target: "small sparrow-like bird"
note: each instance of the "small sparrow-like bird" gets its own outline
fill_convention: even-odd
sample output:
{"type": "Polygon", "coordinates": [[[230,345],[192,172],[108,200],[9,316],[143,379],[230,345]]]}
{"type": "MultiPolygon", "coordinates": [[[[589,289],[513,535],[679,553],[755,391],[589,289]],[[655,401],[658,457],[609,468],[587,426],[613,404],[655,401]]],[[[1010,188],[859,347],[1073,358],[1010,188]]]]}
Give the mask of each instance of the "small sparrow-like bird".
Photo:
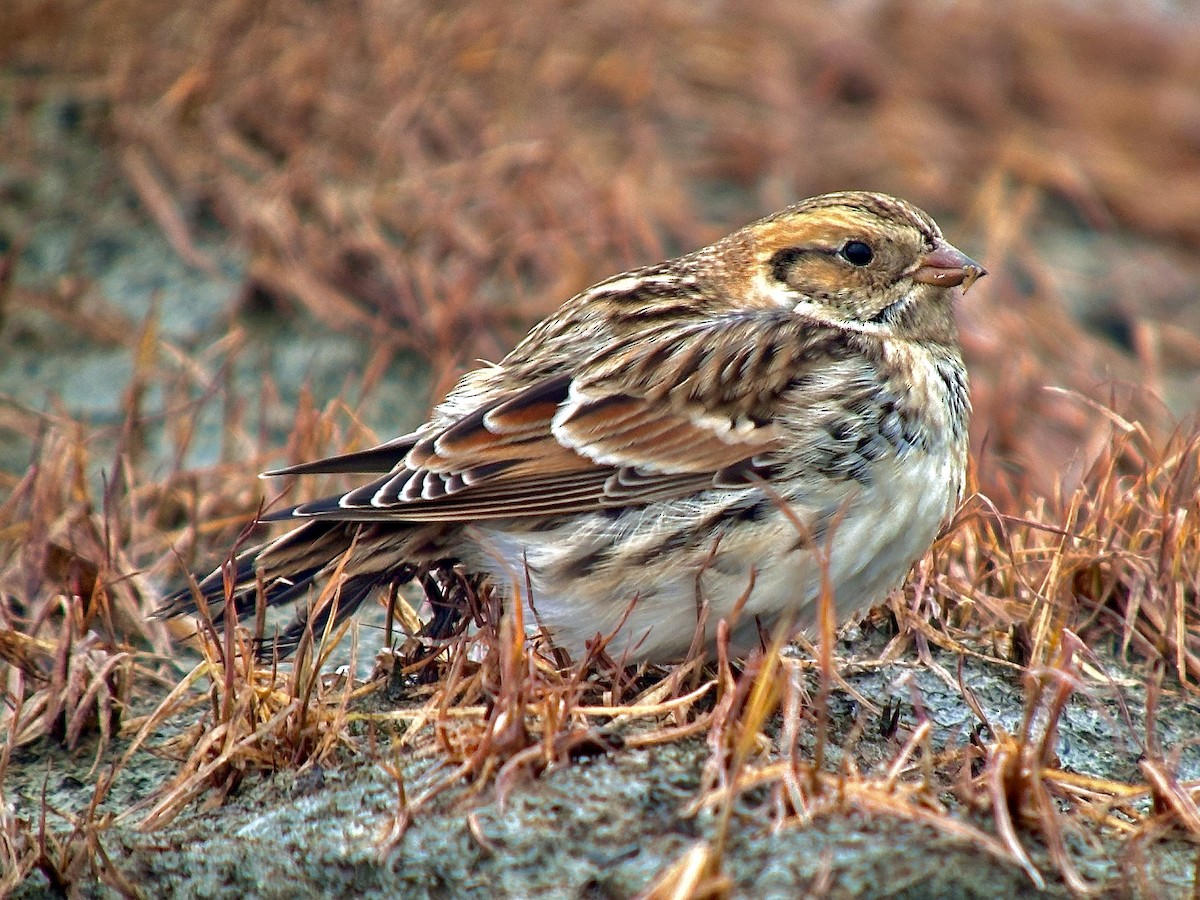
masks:
{"type": "MultiPolygon", "coordinates": [[[[282,469],[268,474],[363,473],[362,487],[269,516],[298,523],[292,531],[238,556],[232,574],[234,600],[243,615],[254,608],[257,583],[271,605],[303,600],[313,585],[335,576],[341,580],[338,604],[313,616],[317,632],[330,614],[344,620],[376,589],[450,570],[489,576],[502,595],[524,605],[524,623],[577,658],[601,635],[612,658],[629,663],[674,661],[686,654],[704,614],[704,639],[713,642],[719,619],[732,616],[731,647],[744,654],[779,622],[795,630],[813,628],[823,586],[843,619],[881,600],[923,554],[961,501],[967,464],[968,384],[953,313],[954,298],[986,271],[948,243],[931,217],[904,201],[876,193],[843,192],[805,200],[688,255],[610,278],[576,295],[540,324],[502,361],[467,373],[420,429],[374,448],[282,469]]],[[[197,589],[217,610],[226,597],[225,574],[217,569],[197,589]]],[[[195,612],[196,594],[189,588],[169,597],[159,614],[195,612]]],[[[282,648],[294,646],[304,626],[298,621],[279,638],[282,648]]]]}

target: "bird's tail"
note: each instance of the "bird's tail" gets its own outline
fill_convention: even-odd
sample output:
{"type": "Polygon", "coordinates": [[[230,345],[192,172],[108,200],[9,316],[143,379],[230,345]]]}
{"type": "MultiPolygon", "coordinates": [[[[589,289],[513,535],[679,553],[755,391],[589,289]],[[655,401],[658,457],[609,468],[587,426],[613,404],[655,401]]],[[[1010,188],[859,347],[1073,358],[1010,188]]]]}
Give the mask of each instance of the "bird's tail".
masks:
{"type": "Polygon", "coordinates": [[[240,621],[256,611],[260,586],[267,607],[284,606],[319,595],[312,588],[336,576],[333,589],[322,593],[323,604],[300,604],[298,616],[273,638],[265,640],[258,649],[260,656],[286,655],[295,650],[308,628],[318,636],[328,627],[335,628],[354,613],[377,587],[409,582],[427,565],[445,554],[440,552],[437,530],[428,526],[351,522],[315,518],[269,542],[245,550],[214,571],[167,596],[154,614],[160,618],[196,613],[202,604],[207,606],[214,625],[220,630],[232,617],[230,607],[240,621]]]}

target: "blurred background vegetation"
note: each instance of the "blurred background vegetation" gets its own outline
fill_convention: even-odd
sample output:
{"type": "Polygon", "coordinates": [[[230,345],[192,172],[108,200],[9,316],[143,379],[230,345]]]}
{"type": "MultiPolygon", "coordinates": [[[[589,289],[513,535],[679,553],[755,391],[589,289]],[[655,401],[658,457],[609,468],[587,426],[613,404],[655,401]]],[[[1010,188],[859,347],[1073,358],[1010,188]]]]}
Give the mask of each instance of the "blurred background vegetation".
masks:
{"type": "MultiPolygon", "coordinates": [[[[994,273],[962,309],[977,408],[975,443],[983,485],[1002,505],[1079,480],[1104,417],[1045,385],[1079,391],[1163,431],[1200,404],[1200,19],[1191,3],[908,2],[556,2],[446,4],[419,0],[341,4],[246,0],[9,0],[0,34],[5,109],[2,192],[19,199],[21,182],[37,178],[44,149],[33,123],[48,99],[56,99],[119,165],[119,176],[189,266],[214,267],[195,235],[217,224],[245,261],[238,289],[222,300],[232,321],[250,313],[298,313],[362,340],[362,368],[376,373],[398,352],[415,351],[430,360],[438,392],[477,357],[497,358],[536,320],[571,294],[610,273],[690,249],[799,198],[830,189],[869,188],[892,192],[922,205],[994,273]]],[[[20,216],[4,236],[8,274],[21,267],[20,216]]],[[[5,304],[10,311],[29,301],[8,277],[5,304]]],[[[68,198],[86,223],[88,197],[68,198]]]]}

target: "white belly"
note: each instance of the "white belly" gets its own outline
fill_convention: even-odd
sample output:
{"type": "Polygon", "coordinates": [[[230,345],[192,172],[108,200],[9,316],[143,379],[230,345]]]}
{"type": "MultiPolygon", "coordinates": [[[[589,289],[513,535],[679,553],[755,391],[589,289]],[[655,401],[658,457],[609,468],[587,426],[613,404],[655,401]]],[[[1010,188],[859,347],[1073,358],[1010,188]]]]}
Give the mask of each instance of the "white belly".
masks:
{"type": "MultiPolygon", "coordinates": [[[[840,621],[880,601],[929,547],[957,499],[961,475],[949,455],[915,452],[902,459],[879,460],[867,485],[854,484],[839,505],[821,509],[829,532],[815,542],[803,542],[794,518],[812,525],[819,518],[814,508],[793,507],[795,518],[782,514],[775,505],[757,522],[721,529],[700,546],[667,549],[649,556],[667,535],[703,518],[707,507],[693,499],[654,504],[613,518],[599,514],[578,518],[554,529],[530,532],[474,525],[469,532],[482,553],[474,562],[489,571],[506,596],[521,598],[527,631],[542,629],[577,660],[590,640],[609,634],[608,655],[628,663],[677,661],[693,643],[702,607],[708,607],[703,641],[713,644],[719,619],[729,617],[744,594],[745,601],[732,632],[734,652],[745,653],[758,643],[759,627],[768,631],[781,621],[790,622],[793,632],[815,626],[824,570],[828,577],[840,621]],[[622,547],[607,554],[604,565],[587,571],[578,561],[599,548],[622,547]]],[[[742,496],[761,496],[756,489],[746,489],[742,496]]]]}

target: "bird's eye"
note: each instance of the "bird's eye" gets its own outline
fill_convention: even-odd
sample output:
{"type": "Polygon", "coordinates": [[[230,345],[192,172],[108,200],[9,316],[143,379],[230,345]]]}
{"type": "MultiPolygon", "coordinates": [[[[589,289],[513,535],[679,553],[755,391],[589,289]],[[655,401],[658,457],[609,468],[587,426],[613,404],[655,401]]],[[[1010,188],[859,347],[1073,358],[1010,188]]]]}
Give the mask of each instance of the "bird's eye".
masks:
{"type": "Polygon", "coordinates": [[[858,267],[864,267],[871,263],[874,257],[874,251],[869,245],[861,241],[852,240],[847,242],[840,251],[840,255],[851,264],[858,267]]]}

